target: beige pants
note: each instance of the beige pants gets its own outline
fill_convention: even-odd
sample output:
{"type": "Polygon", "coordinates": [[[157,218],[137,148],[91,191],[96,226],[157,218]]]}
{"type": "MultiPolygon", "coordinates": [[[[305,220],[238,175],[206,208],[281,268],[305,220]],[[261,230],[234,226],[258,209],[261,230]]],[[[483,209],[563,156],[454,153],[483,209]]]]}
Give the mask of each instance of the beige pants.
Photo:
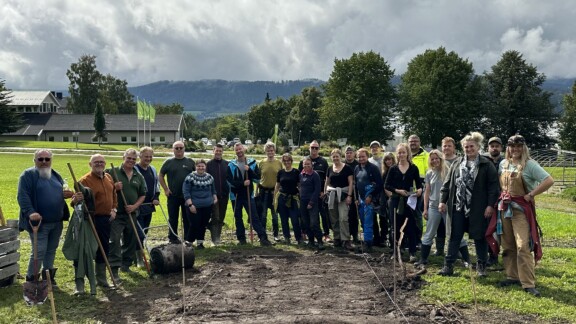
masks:
{"type": "Polygon", "coordinates": [[[506,273],[508,279],[520,280],[523,288],[531,288],[535,287],[535,265],[533,256],[529,246],[530,232],[529,224],[524,213],[513,208],[513,218],[502,218],[503,226],[502,244],[503,252],[503,260],[506,273]]]}
{"type": "Polygon", "coordinates": [[[350,240],[349,224],[348,219],[348,215],[349,207],[345,201],[339,202],[335,201],[338,199],[334,199],[334,208],[329,210],[330,218],[333,229],[334,235],[334,239],[338,239],[344,241],[350,240]]]}

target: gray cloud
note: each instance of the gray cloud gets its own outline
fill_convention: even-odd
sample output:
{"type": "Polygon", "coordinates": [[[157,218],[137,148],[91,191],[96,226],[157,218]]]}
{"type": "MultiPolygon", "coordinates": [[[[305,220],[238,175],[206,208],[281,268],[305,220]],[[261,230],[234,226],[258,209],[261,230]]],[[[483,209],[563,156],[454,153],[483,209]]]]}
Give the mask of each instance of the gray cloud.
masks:
{"type": "Polygon", "coordinates": [[[279,80],[309,78],[327,79],[332,71],[334,58],[347,58],[354,52],[374,50],[380,53],[398,74],[404,72],[409,61],[427,49],[443,46],[470,60],[478,73],[489,70],[506,50],[515,49],[523,53],[526,60],[550,77],[576,77],[576,64],[573,58],[576,48],[576,36],[571,30],[576,4],[570,1],[501,0],[485,1],[481,0],[460,2],[443,0],[381,1],[310,1],[302,0],[280,1],[241,1],[231,0],[211,1],[161,0],[96,1],[45,0],[40,8],[36,0],[6,0],[0,11],[0,40],[0,78],[6,79],[7,86],[14,89],[64,89],[69,84],[64,72],[83,54],[96,54],[99,71],[127,80],[131,86],[162,80],[226,79],[231,80],[279,80]]]}

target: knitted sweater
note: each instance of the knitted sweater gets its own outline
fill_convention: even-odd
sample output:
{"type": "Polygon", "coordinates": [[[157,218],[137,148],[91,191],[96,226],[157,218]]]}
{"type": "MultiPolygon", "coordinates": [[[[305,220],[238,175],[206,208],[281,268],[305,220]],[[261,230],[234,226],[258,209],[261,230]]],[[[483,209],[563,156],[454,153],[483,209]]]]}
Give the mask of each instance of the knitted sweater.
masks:
{"type": "Polygon", "coordinates": [[[187,176],[184,181],[182,191],[183,189],[184,200],[191,199],[194,205],[199,208],[212,206],[214,202],[213,196],[216,195],[216,191],[213,178],[210,174],[206,173],[200,175],[195,171],[187,176]]]}

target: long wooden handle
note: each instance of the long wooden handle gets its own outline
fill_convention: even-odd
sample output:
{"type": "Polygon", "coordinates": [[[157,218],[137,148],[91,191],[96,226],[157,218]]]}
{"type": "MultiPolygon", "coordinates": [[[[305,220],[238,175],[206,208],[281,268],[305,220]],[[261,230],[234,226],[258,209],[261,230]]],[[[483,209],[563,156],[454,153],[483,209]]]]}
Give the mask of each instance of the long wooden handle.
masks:
{"type": "MultiPolygon", "coordinates": [[[[114,278],[111,267],[108,260],[107,256],[97,232],[97,230],[95,226],[92,218],[86,205],[87,204],[82,204],[84,212],[87,213],[89,221],[90,226],[95,237],[103,258],[106,266],[110,274],[111,279],[114,286],[118,286],[114,278]]],[[[74,188],[76,192],[80,192],[79,184],[75,175],[72,167],[70,163],[66,163],[73,179],[74,188]]]]}
{"type": "Polygon", "coordinates": [[[50,300],[52,316],[52,323],[57,324],[58,323],[57,318],[54,299],[53,290],[50,274],[50,271],[46,268],[45,273],[47,279],[48,295],[50,300]]]}
{"type": "MultiPolygon", "coordinates": [[[[145,264],[146,268],[148,274],[151,275],[151,269],[146,256],[145,250],[142,243],[140,239],[133,219],[132,218],[132,214],[130,214],[128,218],[129,218],[135,237],[142,252],[143,260],[145,264]]],[[[114,166],[111,162],[111,168],[113,175],[117,182],[119,180],[114,166]]],[[[123,200],[125,208],[128,205],[127,202],[123,189],[121,189],[121,196],[123,200]]]]}

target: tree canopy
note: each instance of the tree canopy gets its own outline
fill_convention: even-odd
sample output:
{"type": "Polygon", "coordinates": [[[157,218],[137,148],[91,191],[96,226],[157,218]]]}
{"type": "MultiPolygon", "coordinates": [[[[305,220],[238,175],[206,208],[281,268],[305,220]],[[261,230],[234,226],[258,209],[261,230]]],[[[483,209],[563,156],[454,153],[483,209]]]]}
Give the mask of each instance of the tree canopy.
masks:
{"type": "Polygon", "coordinates": [[[546,79],[545,75],[538,72],[536,67],[526,62],[519,51],[507,51],[502,56],[500,60],[492,67],[490,72],[485,73],[485,98],[486,108],[485,123],[487,136],[497,136],[505,138],[518,133],[525,137],[528,145],[536,148],[543,147],[552,142],[548,131],[558,117],[550,100],[551,93],[543,90],[541,86],[546,79]]]}
{"type": "Polygon", "coordinates": [[[561,142],[561,148],[568,150],[576,151],[576,80],[572,86],[572,90],[570,94],[566,94],[563,98],[564,115],[560,118],[559,123],[559,134],[561,142]]]}
{"type": "Polygon", "coordinates": [[[370,50],[369,52],[354,53],[349,59],[335,59],[334,68],[327,83],[323,86],[325,95],[322,107],[319,111],[322,134],[329,138],[347,138],[350,143],[357,145],[364,145],[373,140],[387,140],[392,138],[394,130],[393,119],[393,111],[396,95],[395,89],[390,82],[395,73],[381,55],[370,50]]]}
{"type": "Polygon", "coordinates": [[[406,73],[402,75],[402,82],[399,87],[399,98],[398,113],[399,119],[405,128],[405,135],[416,134],[420,137],[422,144],[439,145],[444,136],[448,136],[458,139],[472,130],[478,130],[483,112],[479,99],[480,93],[480,83],[475,74],[471,63],[461,58],[453,51],[447,52],[445,48],[441,47],[435,50],[428,50],[412,59],[408,65],[406,73]]]}
{"type": "Polygon", "coordinates": [[[5,81],[0,79],[0,134],[6,133],[13,132],[19,129],[22,125],[22,121],[21,114],[11,110],[8,105],[11,101],[11,92],[5,88],[5,81]]]}
{"type": "Polygon", "coordinates": [[[321,134],[318,126],[319,116],[318,112],[323,103],[323,94],[317,87],[308,87],[302,90],[301,95],[291,97],[289,101],[292,107],[286,119],[286,125],[285,129],[287,133],[289,133],[296,144],[299,139],[303,141],[310,141],[319,138],[321,134]]]}

